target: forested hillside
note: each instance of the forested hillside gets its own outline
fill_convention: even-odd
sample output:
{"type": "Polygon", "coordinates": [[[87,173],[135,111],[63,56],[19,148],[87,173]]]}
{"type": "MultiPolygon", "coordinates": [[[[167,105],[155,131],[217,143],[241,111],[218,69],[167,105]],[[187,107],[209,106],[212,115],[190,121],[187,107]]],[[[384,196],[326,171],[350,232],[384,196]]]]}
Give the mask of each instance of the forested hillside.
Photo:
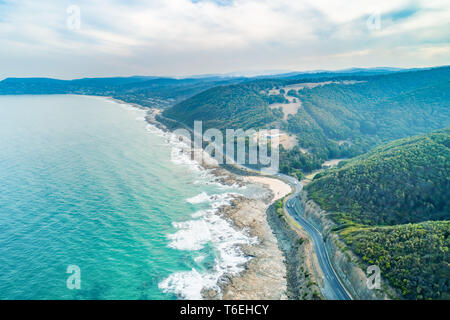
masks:
{"type": "Polygon", "coordinates": [[[340,235],[344,240],[361,259],[366,268],[369,265],[376,265],[380,267],[381,277],[389,282],[391,286],[398,289],[401,296],[407,299],[450,299],[450,261],[449,257],[450,239],[450,221],[431,221],[422,223],[384,227],[358,228],[350,228],[340,231],[340,235]]]}
{"type": "Polygon", "coordinates": [[[370,137],[376,140],[385,141],[389,139],[397,139],[405,136],[423,133],[431,129],[438,129],[448,125],[450,114],[450,68],[446,67],[423,71],[415,71],[370,77],[365,81],[348,85],[332,84],[299,91],[299,95],[304,104],[304,108],[310,118],[299,117],[289,122],[292,131],[305,132],[297,129],[297,122],[309,123],[313,122],[327,138],[337,140],[351,139],[355,144],[358,137],[364,136],[366,141],[370,137]]]}
{"type": "Polygon", "coordinates": [[[359,155],[382,143],[450,126],[450,66],[429,69],[402,71],[386,69],[349,70],[341,72],[294,73],[267,77],[246,78],[217,76],[179,79],[152,77],[94,78],[71,80],[61,80],[41,78],[9,78],[0,82],[0,94],[83,94],[107,96],[148,107],[165,108],[164,116],[180,121],[191,127],[196,119],[203,121],[203,128],[255,129],[276,127],[297,136],[298,146],[286,150],[281,148],[281,172],[299,176],[320,167],[325,160],[359,155]],[[270,93],[272,89],[280,90],[290,86],[300,86],[306,83],[319,83],[324,84],[312,88],[288,89],[287,95],[302,103],[297,111],[285,119],[282,109],[276,106],[288,102],[283,94],[270,93]]]}
{"type": "Polygon", "coordinates": [[[342,163],[339,168],[331,169],[317,175],[311,183],[305,187],[309,197],[319,204],[321,208],[332,213],[332,217],[338,225],[336,229],[343,239],[362,260],[366,265],[377,264],[393,287],[400,289],[401,294],[407,298],[449,298],[450,264],[449,254],[450,216],[450,127],[433,133],[399,140],[376,148],[366,154],[342,163]]]}
{"type": "MultiPolygon", "coordinates": [[[[308,163],[313,167],[318,168],[323,161],[331,158],[350,157],[363,153],[378,144],[413,135],[430,132],[450,125],[450,68],[445,67],[429,70],[397,73],[363,78],[359,78],[360,82],[349,85],[332,84],[299,91],[298,96],[302,103],[302,109],[294,116],[290,116],[287,125],[287,131],[297,134],[301,146],[311,151],[309,155],[294,151],[288,152],[287,157],[308,163]],[[316,161],[311,162],[311,154],[317,157],[316,161]]],[[[295,162],[289,163],[295,167],[295,162]]]]}
{"type": "Polygon", "coordinates": [[[271,88],[278,83],[274,81],[258,81],[237,85],[221,86],[210,89],[180,103],[171,108],[164,111],[163,115],[167,117],[180,121],[191,127],[194,121],[203,121],[203,128],[216,128],[220,130],[229,129],[238,129],[259,128],[269,126],[277,121],[281,121],[283,115],[281,111],[277,109],[270,109],[269,105],[270,103],[269,97],[260,93],[261,90],[271,88]]]}
{"type": "Polygon", "coordinates": [[[431,134],[402,139],[379,147],[362,156],[344,162],[339,168],[329,170],[322,174],[318,174],[306,188],[311,197],[326,210],[335,212],[340,220],[350,220],[354,222],[369,225],[391,225],[432,220],[450,219],[450,129],[445,129],[431,134]]]}
{"type": "Polygon", "coordinates": [[[364,153],[374,146],[393,140],[442,128],[450,125],[450,66],[431,69],[369,76],[363,75],[346,76],[314,79],[266,79],[213,88],[178,104],[164,112],[165,116],[185,123],[191,127],[194,120],[202,120],[205,128],[212,127],[223,129],[278,127],[296,135],[301,149],[282,150],[282,168],[285,173],[290,173],[296,170],[310,171],[320,167],[323,162],[331,158],[350,157],[364,153]],[[302,103],[297,113],[288,117],[287,121],[283,121],[281,110],[270,108],[270,104],[280,101],[283,97],[279,95],[267,95],[267,90],[312,81],[324,83],[331,82],[317,87],[290,91],[289,95],[297,97],[302,103]]]}

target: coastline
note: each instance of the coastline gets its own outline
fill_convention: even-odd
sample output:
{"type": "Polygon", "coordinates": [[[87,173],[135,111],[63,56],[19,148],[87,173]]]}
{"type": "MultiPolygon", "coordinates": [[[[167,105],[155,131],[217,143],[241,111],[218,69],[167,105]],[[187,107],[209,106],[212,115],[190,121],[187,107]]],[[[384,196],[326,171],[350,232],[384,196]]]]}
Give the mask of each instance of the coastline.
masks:
{"type": "Polygon", "coordinates": [[[222,286],[223,300],[284,300],[288,299],[287,292],[287,269],[284,260],[283,252],[279,248],[277,239],[267,220],[267,211],[270,205],[275,201],[287,195],[290,191],[290,187],[282,181],[272,178],[251,176],[253,177],[244,177],[243,180],[249,183],[257,183],[263,185],[270,191],[270,195],[262,200],[256,200],[242,199],[233,207],[224,208],[223,213],[232,220],[235,226],[240,229],[248,229],[251,236],[257,237],[258,243],[254,245],[244,245],[242,248],[244,253],[252,258],[247,264],[245,271],[234,277],[229,277],[228,281],[222,286]]]}
{"type": "MultiPolygon", "coordinates": [[[[203,288],[202,293],[203,299],[246,300],[274,300],[287,299],[287,291],[286,268],[283,253],[279,248],[276,236],[268,223],[266,211],[273,202],[283,197],[291,192],[291,187],[278,179],[260,176],[251,176],[237,175],[221,167],[211,159],[200,166],[208,170],[216,177],[217,182],[224,185],[235,185],[244,186],[250,184],[258,184],[268,191],[266,198],[251,199],[241,196],[234,197],[230,204],[220,207],[218,214],[231,222],[233,227],[257,239],[256,243],[239,245],[247,260],[244,266],[244,271],[237,274],[225,273],[218,281],[219,292],[213,289],[203,288]]],[[[169,128],[154,118],[162,111],[154,108],[147,113],[146,120],[149,124],[156,126],[160,129],[170,133],[169,128]]],[[[203,158],[209,159],[209,155],[203,158]]]]}
{"type": "MultiPolygon", "coordinates": [[[[232,223],[232,227],[257,239],[256,243],[239,245],[247,260],[243,271],[237,274],[226,273],[221,276],[217,284],[221,292],[208,288],[204,288],[201,293],[203,299],[246,300],[273,300],[288,299],[287,293],[286,264],[283,254],[278,245],[277,238],[268,222],[266,212],[271,204],[291,192],[291,187],[285,183],[277,179],[261,176],[255,176],[237,175],[221,167],[213,159],[212,158],[199,166],[213,174],[217,183],[228,186],[234,185],[243,186],[250,184],[258,184],[268,191],[268,196],[258,199],[249,199],[243,196],[235,197],[231,200],[231,204],[220,207],[218,214],[232,223]]],[[[119,104],[123,104],[147,111],[145,118],[146,122],[167,133],[172,132],[164,124],[157,120],[156,116],[160,114],[162,110],[147,108],[134,103],[130,103],[110,97],[100,97],[119,104]]],[[[208,159],[208,155],[204,158],[208,159]]]]}

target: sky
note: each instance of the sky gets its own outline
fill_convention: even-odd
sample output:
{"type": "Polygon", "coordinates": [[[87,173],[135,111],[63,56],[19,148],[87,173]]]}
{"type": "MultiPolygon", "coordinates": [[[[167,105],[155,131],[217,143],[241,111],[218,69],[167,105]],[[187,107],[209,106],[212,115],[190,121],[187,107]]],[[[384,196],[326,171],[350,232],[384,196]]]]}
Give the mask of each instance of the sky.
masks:
{"type": "Polygon", "coordinates": [[[355,67],[426,67],[450,64],[450,0],[444,0],[242,0],[92,0],[0,0],[0,79],[8,77],[51,77],[65,79],[88,77],[147,75],[184,77],[190,75],[240,72],[261,73],[316,70],[334,70],[355,67]]]}

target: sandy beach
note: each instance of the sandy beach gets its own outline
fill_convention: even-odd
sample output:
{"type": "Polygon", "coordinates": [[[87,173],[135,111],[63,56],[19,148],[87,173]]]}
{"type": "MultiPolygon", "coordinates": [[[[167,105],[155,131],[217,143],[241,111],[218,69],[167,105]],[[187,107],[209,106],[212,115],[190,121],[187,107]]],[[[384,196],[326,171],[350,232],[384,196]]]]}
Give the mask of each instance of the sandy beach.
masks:
{"type": "Polygon", "coordinates": [[[244,176],[244,181],[252,183],[262,184],[263,185],[270,189],[273,194],[273,197],[272,202],[273,202],[285,196],[291,192],[291,188],[289,185],[282,181],[278,179],[262,176],[246,176],[245,178],[244,176]]]}

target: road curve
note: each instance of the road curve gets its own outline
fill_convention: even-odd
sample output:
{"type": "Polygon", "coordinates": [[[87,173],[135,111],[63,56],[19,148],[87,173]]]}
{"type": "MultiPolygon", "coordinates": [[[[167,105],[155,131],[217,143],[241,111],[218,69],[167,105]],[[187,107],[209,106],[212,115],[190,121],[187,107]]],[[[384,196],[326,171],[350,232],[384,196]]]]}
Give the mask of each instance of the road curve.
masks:
{"type": "Polygon", "coordinates": [[[323,293],[327,299],[336,300],[352,300],[351,296],[342,283],[332,265],[327,251],[323,237],[320,231],[307,221],[303,214],[303,208],[299,200],[299,194],[303,187],[299,181],[292,177],[282,174],[276,174],[277,177],[289,183],[294,188],[294,192],[289,197],[286,201],[286,209],[289,215],[299,223],[308,234],[312,240],[319,265],[322,271],[324,284],[324,288],[323,293]]]}
{"type": "MultiPolygon", "coordinates": [[[[303,208],[298,197],[302,187],[301,183],[296,178],[279,173],[265,173],[264,176],[274,176],[293,186],[294,191],[287,200],[285,208],[290,216],[298,222],[308,234],[312,240],[317,257],[323,276],[324,288],[323,293],[326,298],[332,300],[351,300],[352,298],[338,277],[330,261],[325,245],[322,234],[310,223],[303,217],[303,208]]],[[[233,164],[237,168],[249,172],[255,172],[261,175],[261,172],[256,171],[243,165],[236,163],[226,155],[222,153],[222,156],[233,164]]],[[[196,136],[196,132],[186,126],[185,127],[189,130],[196,136]]]]}

